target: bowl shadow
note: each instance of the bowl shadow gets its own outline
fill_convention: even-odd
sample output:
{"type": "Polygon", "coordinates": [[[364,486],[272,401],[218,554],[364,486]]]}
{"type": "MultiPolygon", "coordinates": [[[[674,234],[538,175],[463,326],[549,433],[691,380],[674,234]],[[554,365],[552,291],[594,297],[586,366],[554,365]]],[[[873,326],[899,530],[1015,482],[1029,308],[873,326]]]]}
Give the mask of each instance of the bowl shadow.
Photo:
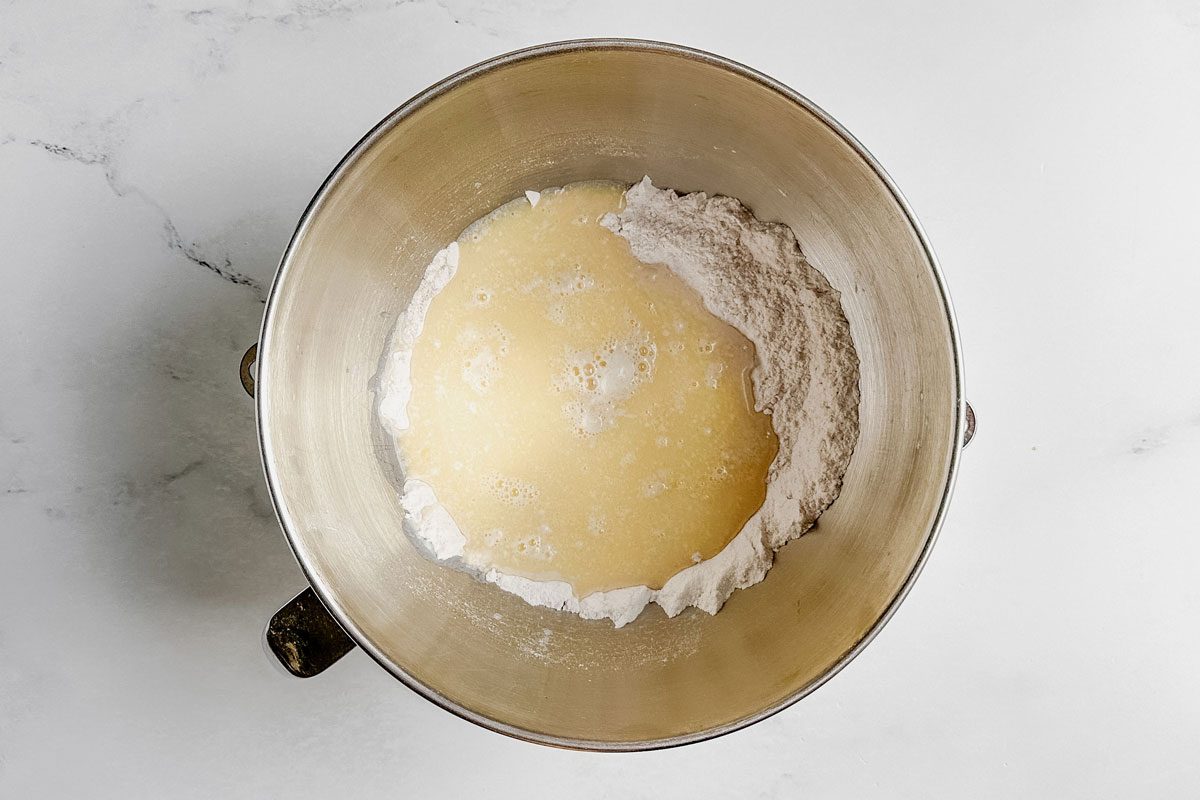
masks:
{"type": "MultiPolygon", "coordinates": [[[[116,546],[114,578],[129,591],[158,602],[245,609],[268,615],[304,587],[304,580],[281,533],[269,499],[259,457],[252,399],[244,392],[239,379],[239,364],[245,349],[256,341],[263,308],[258,288],[229,282],[197,270],[170,282],[165,290],[152,290],[153,308],[139,323],[120,326],[100,348],[128,355],[120,367],[120,387],[81,428],[81,448],[88,458],[105,459],[113,480],[106,497],[98,498],[98,511],[116,528],[101,546],[116,546]]],[[[93,383],[113,385],[113,375],[91,375],[93,383]]],[[[162,266],[165,271],[178,275],[178,262],[162,266]]],[[[112,364],[97,363],[96,369],[110,369],[112,364]]]]}

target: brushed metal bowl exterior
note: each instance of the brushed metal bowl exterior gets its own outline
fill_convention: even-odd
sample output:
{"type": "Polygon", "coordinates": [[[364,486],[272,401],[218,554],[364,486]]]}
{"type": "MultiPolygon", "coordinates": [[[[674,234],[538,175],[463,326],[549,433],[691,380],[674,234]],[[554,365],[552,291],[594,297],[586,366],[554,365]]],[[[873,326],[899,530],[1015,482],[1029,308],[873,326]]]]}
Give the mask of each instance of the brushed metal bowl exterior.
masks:
{"type": "Polygon", "coordinates": [[[502,733],[547,744],[590,749],[632,750],[688,743],[735,730],[789,705],[834,675],[870,640],[904,597],[926,558],[946,508],[964,435],[962,373],[953,312],[931,249],[901,195],[873,158],[833,120],[795,92],[743,66],[703,52],[666,44],[626,40],[590,40],[541,46],[493,59],[447,79],[397,109],[365,137],[332,173],[301,220],[273,284],[259,346],[257,411],[265,471],[280,521],[300,564],[324,603],[356,641],[396,678],[449,711],[502,733]],[[812,532],[784,547],[763,583],[735,593],[715,617],[692,609],[671,620],[654,605],[626,629],[540,608],[423,557],[403,534],[391,445],[377,423],[373,387],[386,343],[432,255],[480,216],[527,190],[604,177],[631,183],[648,173],[659,185],[739,197],[762,219],[790,224],[809,257],[840,292],[861,361],[861,435],[841,495],[812,532]]]}

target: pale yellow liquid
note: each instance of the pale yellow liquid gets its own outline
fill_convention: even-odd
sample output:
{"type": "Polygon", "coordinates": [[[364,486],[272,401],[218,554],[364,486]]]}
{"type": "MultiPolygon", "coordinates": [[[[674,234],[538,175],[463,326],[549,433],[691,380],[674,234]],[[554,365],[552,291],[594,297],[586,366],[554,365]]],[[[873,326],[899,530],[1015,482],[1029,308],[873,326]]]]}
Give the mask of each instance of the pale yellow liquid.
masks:
{"type": "Polygon", "coordinates": [[[755,348],[739,331],[708,313],[695,293],[665,267],[645,265],[633,257],[625,240],[597,224],[604,213],[619,210],[623,186],[588,182],[544,194],[536,207],[514,202],[461,237],[458,272],[432,302],[411,359],[410,429],[398,441],[410,477],[427,481],[466,537],[465,561],[530,579],[569,581],[577,596],[628,586],[659,588],[678,571],[720,552],[764,501],[767,470],[779,447],[767,413],[755,412],[750,378],[755,348]]]}

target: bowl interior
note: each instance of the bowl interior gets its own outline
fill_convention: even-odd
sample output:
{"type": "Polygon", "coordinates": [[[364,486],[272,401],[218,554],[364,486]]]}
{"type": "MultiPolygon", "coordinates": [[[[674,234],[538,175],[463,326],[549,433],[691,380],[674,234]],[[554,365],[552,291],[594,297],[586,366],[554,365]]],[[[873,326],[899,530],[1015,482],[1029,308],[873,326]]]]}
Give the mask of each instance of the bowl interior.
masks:
{"type": "Polygon", "coordinates": [[[689,740],[757,718],[822,681],[862,642],[901,596],[931,540],[947,493],[961,434],[959,383],[952,321],[932,263],[901,203],[867,161],[817,113],[779,88],[720,60],[664,45],[601,43],[544,48],[475,68],[410,103],[361,144],[317,198],[278,275],[260,346],[259,415],[268,479],[291,543],[319,593],[369,651],[398,676],[455,712],[509,733],[560,744],[621,748],[689,740]],[[472,221],[523,192],[596,177],[632,182],[646,174],[661,186],[731,195],[744,201],[760,218],[790,224],[807,255],[840,292],[861,360],[861,436],[840,497],[812,532],[784,547],[763,583],[736,593],[715,617],[692,609],[671,620],[654,605],[626,629],[539,608],[422,557],[403,534],[390,443],[375,420],[373,385],[388,336],[432,255],[472,221]]]}

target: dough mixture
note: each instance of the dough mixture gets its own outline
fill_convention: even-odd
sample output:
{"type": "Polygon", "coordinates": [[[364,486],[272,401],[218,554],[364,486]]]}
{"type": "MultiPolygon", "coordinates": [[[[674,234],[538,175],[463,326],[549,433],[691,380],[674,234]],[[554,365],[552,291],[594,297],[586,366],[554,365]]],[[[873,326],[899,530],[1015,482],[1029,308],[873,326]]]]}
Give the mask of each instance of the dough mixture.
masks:
{"type": "Polygon", "coordinates": [[[732,592],[764,578],[776,549],[808,528],[836,496],[857,437],[858,364],[838,295],[805,260],[789,228],[759,222],[735,199],[658,190],[647,179],[631,188],[596,182],[526,194],[476,223],[434,258],[396,330],[380,381],[380,419],[394,437],[405,480],[401,493],[406,532],[438,559],[452,561],[532,603],[626,625],[651,601],[673,616],[691,605],[715,614],[732,592]]]}

